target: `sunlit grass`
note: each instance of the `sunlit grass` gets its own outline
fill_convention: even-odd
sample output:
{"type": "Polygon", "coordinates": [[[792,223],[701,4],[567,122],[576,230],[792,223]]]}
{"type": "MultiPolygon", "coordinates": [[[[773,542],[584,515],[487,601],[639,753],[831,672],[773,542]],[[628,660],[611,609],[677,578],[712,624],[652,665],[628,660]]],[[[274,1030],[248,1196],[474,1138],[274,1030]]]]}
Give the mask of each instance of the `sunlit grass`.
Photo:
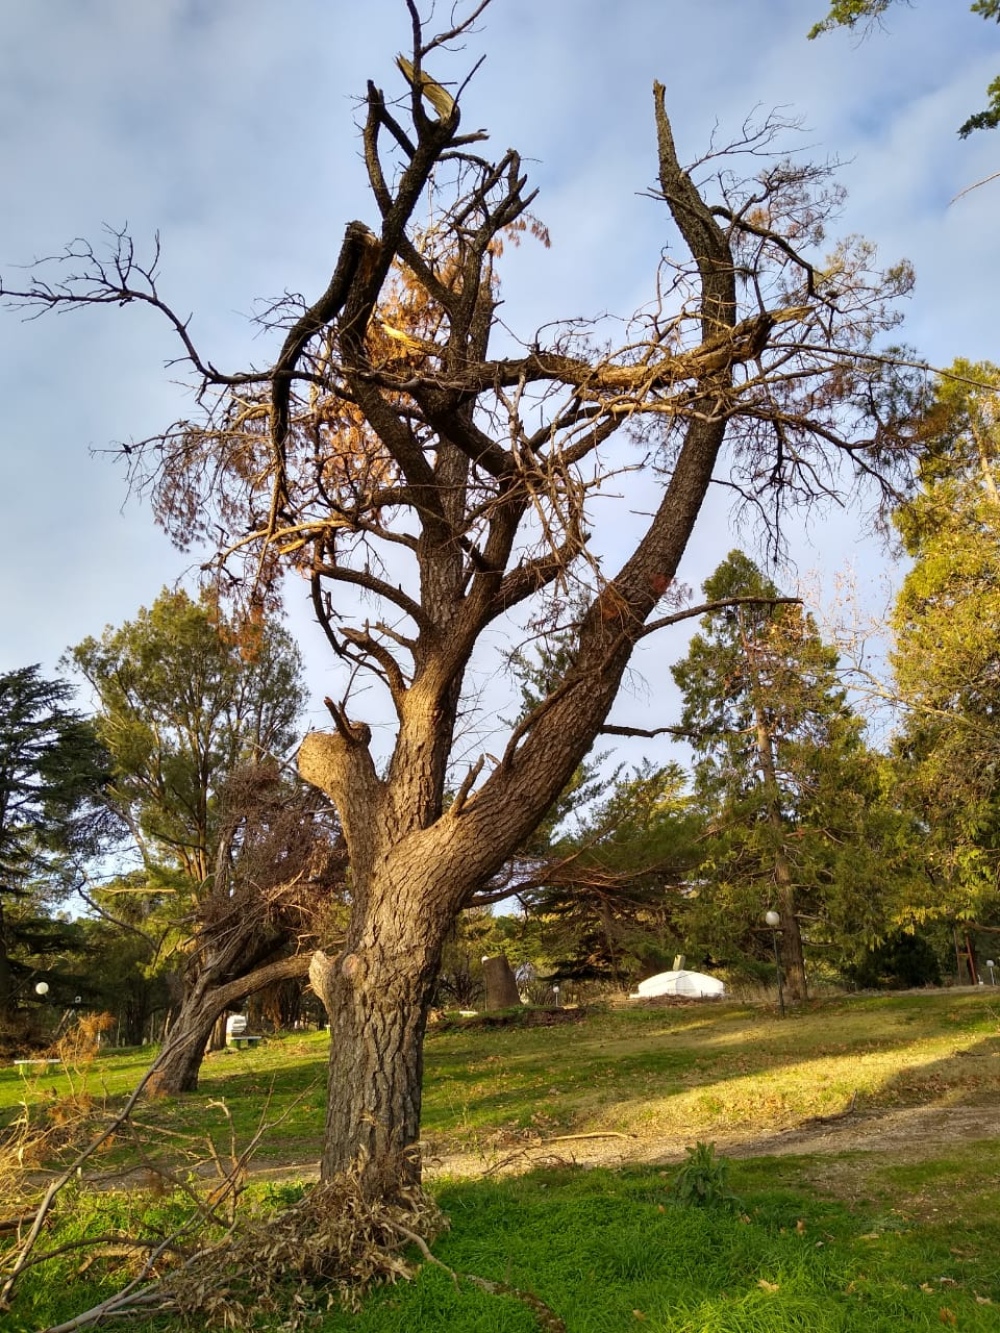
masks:
{"type": "MultiPolygon", "coordinates": [[[[845,1157],[832,1162],[853,1185],[850,1195],[814,1180],[816,1159],[805,1157],[731,1163],[731,1185],[742,1199],[742,1211],[680,1207],[673,1196],[671,1169],[536,1172],[516,1179],[441,1182],[435,1190],[453,1225],[435,1246],[435,1255],[459,1275],[472,1274],[503,1286],[492,1293],[425,1263],[416,1281],[376,1291],[358,1316],[332,1310],[315,1326],[326,1333],[531,1333],[543,1325],[523,1296],[540,1298],[571,1333],[617,1333],[634,1328],[669,1333],[890,1333],[903,1329],[957,1328],[968,1333],[994,1333],[1000,1326],[1000,1221],[995,1208],[1000,1146],[991,1143],[973,1158],[961,1152],[918,1167],[845,1157]]],[[[78,1255],[66,1255],[48,1272],[26,1277],[22,1296],[4,1327],[12,1333],[32,1333],[121,1284],[123,1261],[98,1265],[81,1276],[78,1255]]],[[[53,1228],[52,1245],[81,1233],[85,1225],[164,1231],[173,1223],[176,1200],[80,1197],[53,1228]]],[[[169,1320],[129,1324],[144,1333],[177,1327],[169,1320]]]]}
{"type": "MultiPolygon", "coordinates": [[[[633,1328],[683,1333],[888,1333],[904,1328],[1000,1332],[1000,1142],[985,1141],[922,1154],[921,1160],[860,1152],[734,1162],[729,1185],[743,1199],[744,1214],[679,1209],[670,1192],[671,1167],[621,1172],[539,1171],[520,1178],[440,1181],[434,1187],[453,1224],[434,1251],[447,1265],[538,1296],[560,1315],[570,1333],[616,1333],[633,1328]]],[[[747,1139],[845,1108],[856,1091],[860,1110],[932,1103],[948,1106],[996,1099],[1000,1082],[999,1010],[988,993],[827,1000],[781,1021],[773,1011],[733,1005],[597,1012],[566,1028],[455,1029],[430,1033],[426,1059],[425,1132],[431,1148],[502,1143],[507,1134],[548,1135],[599,1128],[681,1140],[747,1139]]],[[[286,1118],[260,1150],[264,1162],[311,1163],[319,1154],[328,1035],[316,1033],[278,1039],[252,1052],[221,1053],[206,1060],[199,1093],[141,1104],[137,1117],[166,1156],[228,1134],[228,1122],[214,1102],[225,1101],[241,1141],[253,1133],[263,1115],[286,1118]]],[[[318,1326],[328,1333],[445,1333],[527,1333],[540,1327],[534,1310],[515,1294],[486,1292],[426,1264],[416,1282],[375,1293],[359,1316],[330,1312],[318,1326]]],[[[0,1123],[26,1099],[38,1115],[77,1089],[115,1106],[148,1066],[151,1052],[104,1053],[84,1071],[23,1079],[15,1070],[0,1070],[0,1123]]],[[[83,1269],[76,1253],[27,1277],[10,1333],[30,1333],[84,1308],[120,1282],[121,1271],[100,1266],[83,1269]]],[[[169,1202],[131,1193],[86,1193],[59,1205],[47,1244],[94,1227],[169,1226],[169,1202]]],[[[126,1161],[129,1147],[120,1141],[100,1165],[126,1161]]],[[[130,1324],[162,1333],[175,1324],[130,1324]]]]}
{"type": "Polygon", "coordinates": [[[827,1001],[782,1021],[768,1011],[712,1004],[693,1018],[689,1009],[605,1013],[555,1036],[548,1029],[449,1033],[429,1041],[425,1098],[425,1131],[440,1150],[450,1138],[471,1143],[486,1133],[548,1127],[588,1132],[602,1130],[693,1139],[723,1134],[754,1135],[843,1110],[856,1098],[861,1109],[884,1108],[928,1100],[978,1100],[996,1093],[1000,1022],[988,996],[934,996],[827,1001]]]}
{"type": "MultiPolygon", "coordinates": [[[[605,1131],[680,1139],[753,1137],[843,1110],[854,1101],[861,1111],[923,1103],[954,1104],[995,1097],[1000,1076],[1000,1008],[988,993],[956,995],[944,993],[902,997],[861,997],[815,1003],[782,1020],[772,1010],[716,1003],[674,1008],[594,1012],[579,1023],[556,1028],[456,1028],[428,1033],[425,1065],[424,1134],[433,1155],[507,1135],[605,1131]]],[[[261,1154],[276,1162],[314,1161],[319,1153],[323,1123],[328,1034],[320,1032],[278,1038],[252,1051],[224,1051],[206,1058],[197,1095],[141,1103],[139,1121],[178,1134],[202,1134],[217,1118],[209,1103],[225,1101],[240,1136],[254,1134],[266,1103],[268,1119],[286,1117],[261,1154]]],[[[80,1076],[53,1072],[26,1079],[13,1069],[0,1070],[0,1124],[26,1099],[37,1111],[80,1088],[80,1076]]],[[[115,1104],[141,1078],[153,1054],[149,1051],[102,1054],[84,1074],[88,1095],[115,1104]]]]}

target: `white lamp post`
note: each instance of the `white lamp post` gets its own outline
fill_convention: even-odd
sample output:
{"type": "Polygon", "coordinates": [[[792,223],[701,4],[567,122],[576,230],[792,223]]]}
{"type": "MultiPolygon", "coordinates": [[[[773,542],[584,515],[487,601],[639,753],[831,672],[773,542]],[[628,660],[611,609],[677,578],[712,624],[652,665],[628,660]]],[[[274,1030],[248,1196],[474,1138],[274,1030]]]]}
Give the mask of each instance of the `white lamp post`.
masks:
{"type": "Polygon", "coordinates": [[[783,994],[783,987],[782,972],[778,944],[777,931],[780,925],[780,915],[772,909],[767,911],[764,916],[765,922],[771,930],[773,949],[776,967],[779,1006],[780,1016],[785,1017],[785,1008],[783,994]]]}
{"type": "Polygon", "coordinates": [[[37,995],[44,1001],[49,992],[49,986],[47,982],[43,981],[39,981],[34,988],[37,995]]]}

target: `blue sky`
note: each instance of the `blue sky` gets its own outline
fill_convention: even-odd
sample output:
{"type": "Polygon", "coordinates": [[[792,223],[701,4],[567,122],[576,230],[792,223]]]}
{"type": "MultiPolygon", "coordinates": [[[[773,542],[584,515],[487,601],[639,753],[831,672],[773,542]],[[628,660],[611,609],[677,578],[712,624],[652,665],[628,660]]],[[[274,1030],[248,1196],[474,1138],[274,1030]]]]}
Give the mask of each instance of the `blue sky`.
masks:
{"type": "MultiPolygon", "coordinates": [[[[936,365],[956,357],[1000,360],[996,329],[999,181],[951,202],[960,190],[1000,167],[1000,133],[959,141],[954,129],[983,102],[984,87],[1000,68],[1000,29],[969,15],[963,0],[903,6],[865,43],[844,32],[808,43],[805,33],[824,8],[801,0],[617,0],[494,0],[465,57],[488,57],[464,99],[464,125],[489,127],[494,148],[518,147],[540,192],[535,209],[552,230],[552,250],[527,245],[515,255],[506,280],[504,318],[526,336],[547,319],[609,311],[625,315],[650,296],[657,255],[666,238],[664,209],[643,195],[655,175],[651,84],[663,81],[682,157],[699,156],[713,130],[735,131],[750,112],[778,107],[805,122],[800,142],[820,158],[838,157],[850,195],[840,230],[870,236],[886,261],[909,257],[918,275],[903,336],[936,365]]],[[[392,59],[409,41],[404,0],[146,0],[53,0],[32,4],[0,4],[0,171],[5,199],[0,222],[0,272],[16,284],[18,264],[126,222],[141,248],[160,230],[163,292],[216,365],[237,368],[267,353],[247,318],[258,299],[290,289],[314,296],[326,285],[346,221],[375,215],[363,189],[355,102],[369,76],[392,92],[400,82],[392,59]]],[[[0,671],[37,661],[50,673],[67,645],[131,616],[193,563],[168,545],[141,502],[127,496],[122,468],[99,452],[114,441],[154,434],[190,408],[190,399],[163,363],[176,352],[168,331],[149,311],[112,308],[27,322],[0,312],[0,498],[2,529],[0,671]]],[[[818,567],[828,578],[852,558],[871,597],[886,560],[854,511],[817,514],[794,537],[792,576],[818,567]]],[[[695,587],[739,539],[714,505],[696,532],[683,577],[695,587]]],[[[677,640],[647,651],[621,715],[648,722],[667,663],[684,652],[677,640]]],[[[309,629],[304,594],[296,590],[289,611],[307,654],[317,726],[326,718],[319,698],[334,688],[321,642],[309,629]]]]}

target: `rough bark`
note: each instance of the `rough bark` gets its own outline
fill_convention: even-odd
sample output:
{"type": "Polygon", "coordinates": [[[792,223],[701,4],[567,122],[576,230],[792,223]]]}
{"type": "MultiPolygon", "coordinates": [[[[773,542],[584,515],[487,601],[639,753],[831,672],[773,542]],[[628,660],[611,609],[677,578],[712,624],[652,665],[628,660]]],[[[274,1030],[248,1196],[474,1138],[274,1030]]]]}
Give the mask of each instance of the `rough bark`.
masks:
{"type": "Polygon", "coordinates": [[[334,959],[316,955],[309,974],[314,989],[322,998],[330,1020],[331,1040],[325,1137],[321,1168],[325,1179],[346,1171],[357,1171],[372,1196],[392,1196],[401,1188],[419,1183],[421,1167],[419,1147],[423,1062],[423,1040],[442,950],[454,913],[445,895],[433,892],[431,884],[410,881],[408,894],[401,894],[399,882],[389,891],[375,881],[369,886],[369,911],[354,924],[345,950],[334,959]],[[421,892],[423,908],[418,919],[412,911],[413,890],[421,892]]]}

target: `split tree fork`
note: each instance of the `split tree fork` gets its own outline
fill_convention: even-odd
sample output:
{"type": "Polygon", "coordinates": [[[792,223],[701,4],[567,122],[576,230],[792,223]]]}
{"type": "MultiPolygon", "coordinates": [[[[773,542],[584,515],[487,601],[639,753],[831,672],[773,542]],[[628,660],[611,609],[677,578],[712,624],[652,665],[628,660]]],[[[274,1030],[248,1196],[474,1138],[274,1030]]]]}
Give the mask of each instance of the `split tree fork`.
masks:
{"type": "MultiPolygon", "coordinates": [[[[463,83],[448,82],[456,45],[490,3],[472,5],[450,31],[429,37],[408,0],[413,46],[390,95],[368,83],[362,138],[375,225],[350,222],[328,288],[312,306],[279,301],[268,321],[284,338],[272,366],[226,375],[198,352],[188,325],[160,298],[156,265],[141,264],[127,236],[114,237],[110,262],[80,244],[69,248],[75,275],[11,294],[37,306],[146,301],[172,320],[199,385],[203,416],[131,449],[132,476],[150,489],[159,520],[180,540],[227,533],[213,567],[249,601],[277,595],[279,576],[293,569],[309,579],[316,616],[350,681],[373,676],[391,704],[395,727],[386,760],[377,763],[369,727],[353,709],[350,685],[330,707],[332,729],[308,735],[300,750],[299,771],[336,803],[350,855],[352,913],[342,954],[315,954],[310,975],[330,1014],[332,1033],[323,1176],[354,1167],[373,1197],[419,1180],[422,1039],[448,927],[540,822],[606,722],[634,647],[649,633],[702,610],[665,602],[710,483],[729,485],[763,516],[832,491],[849,470],[877,476],[894,461],[893,362],[874,355],[872,339],[894,322],[892,303],[911,281],[905,265],[880,275],[864,242],[848,242],[823,255],[823,218],[840,200],[827,171],[766,156],[781,126],[773,119],[686,171],[680,164],[660,84],[652,92],[659,186],[653,192],[668,224],[660,270],[650,274],[650,303],[634,317],[619,351],[597,351],[578,324],[550,324],[520,350],[499,327],[497,269],[503,244],[528,231],[545,241],[517,152],[487,157],[485,131],[462,131],[463,83]],[[487,631],[558,617],[582,596],[562,677],[546,698],[464,773],[454,771],[456,720],[476,706],[465,670],[487,631]],[[622,491],[621,470],[642,475],[645,526],[624,558],[596,554],[613,498],[591,513],[595,496],[622,491]],[[742,184],[732,174],[741,161],[760,170],[742,184]]],[[[615,525],[616,539],[638,525],[633,511],[615,525]]]]}

